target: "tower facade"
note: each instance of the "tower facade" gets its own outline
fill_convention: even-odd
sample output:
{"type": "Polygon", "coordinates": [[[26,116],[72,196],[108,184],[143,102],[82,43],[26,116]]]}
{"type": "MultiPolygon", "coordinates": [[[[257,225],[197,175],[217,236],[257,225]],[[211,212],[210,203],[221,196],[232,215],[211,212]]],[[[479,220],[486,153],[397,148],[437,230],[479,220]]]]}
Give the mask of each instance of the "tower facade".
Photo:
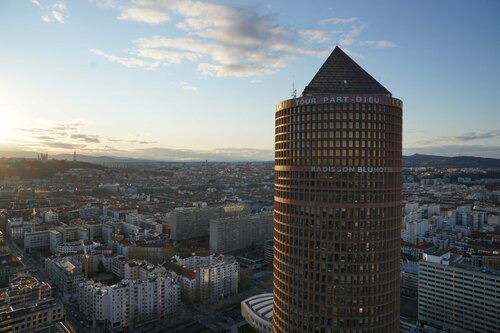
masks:
{"type": "Polygon", "coordinates": [[[273,331],[290,333],[309,332],[382,332],[399,332],[399,277],[401,209],[402,119],[402,103],[340,49],[336,47],[300,97],[282,101],[276,106],[275,123],[275,153],[273,331]]]}

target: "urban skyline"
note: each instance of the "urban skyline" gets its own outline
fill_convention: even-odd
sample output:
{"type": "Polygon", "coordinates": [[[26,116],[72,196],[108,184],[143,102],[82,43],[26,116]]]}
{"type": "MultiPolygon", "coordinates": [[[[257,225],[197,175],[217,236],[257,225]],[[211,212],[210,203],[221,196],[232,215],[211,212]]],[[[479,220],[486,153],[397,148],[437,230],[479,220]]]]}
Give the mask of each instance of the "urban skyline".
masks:
{"type": "Polygon", "coordinates": [[[408,156],[414,153],[500,157],[500,130],[494,122],[500,97],[494,91],[499,85],[499,44],[490,42],[499,38],[498,2],[448,2],[390,3],[383,1],[361,3],[316,1],[305,4],[294,2],[285,7],[277,1],[246,2],[172,1],[34,1],[7,1],[0,4],[0,20],[4,50],[0,56],[0,110],[0,151],[43,151],[51,154],[76,152],[88,155],[107,155],[176,160],[199,158],[203,159],[272,160],[272,105],[284,96],[290,96],[293,83],[300,92],[311,76],[310,68],[317,68],[337,44],[370,72],[384,73],[374,77],[384,85],[394,87],[393,93],[404,100],[407,114],[403,126],[403,153],[408,156]]]}
{"type": "Polygon", "coordinates": [[[308,2],[268,0],[0,0],[0,290],[0,333],[475,333],[498,333],[500,314],[500,136],[498,116],[500,77],[500,1],[468,1],[312,0],[308,2]]]}

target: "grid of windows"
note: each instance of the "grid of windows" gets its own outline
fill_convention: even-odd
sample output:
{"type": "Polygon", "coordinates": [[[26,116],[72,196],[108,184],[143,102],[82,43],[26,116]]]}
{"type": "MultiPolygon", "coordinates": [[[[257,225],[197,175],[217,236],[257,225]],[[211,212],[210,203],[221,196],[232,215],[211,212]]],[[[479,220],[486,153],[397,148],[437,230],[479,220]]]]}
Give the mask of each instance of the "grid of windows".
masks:
{"type": "Polygon", "coordinates": [[[418,305],[418,316],[420,321],[451,331],[464,331],[478,333],[497,333],[500,326],[500,309],[499,305],[500,275],[496,272],[480,271],[474,267],[441,264],[422,261],[419,265],[418,288],[419,292],[418,305]]]}
{"type": "Polygon", "coordinates": [[[400,108],[393,106],[351,103],[348,111],[344,104],[311,105],[287,108],[276,112],[275,147],[275,159],[276,165],[301,165],[322,164],[345,165],[358,165],[362,163],[366,166],[380,166],[380,162],[397,162],[400,154],[401,138],[401,115],[400,108]],[[349,112],[353,107],[354,111],[349,112]]]}
{"type": "Polygon", "coordinates": [[[276,112],[275,150],[274,281],[273,332],[399,332],[399,271],[401,179],[401,151],[402,109],[392,104],[338,103],[296,106],[285,101],[276,112]]]}

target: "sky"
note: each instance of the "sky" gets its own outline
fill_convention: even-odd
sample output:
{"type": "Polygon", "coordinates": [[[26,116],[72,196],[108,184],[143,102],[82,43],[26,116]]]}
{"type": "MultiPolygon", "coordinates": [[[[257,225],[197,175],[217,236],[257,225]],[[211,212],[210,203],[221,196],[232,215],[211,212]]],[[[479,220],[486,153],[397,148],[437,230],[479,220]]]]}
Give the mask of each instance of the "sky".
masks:
{"type": "Polygon", "coordinates": [[[465,155],[500,158],[500,2],[495,0],[351,1],[280,1],[242,0],[238,1],[146,0],[0,0],[0,151],[29,151],[73,154],[121,156],[174,160],[205,159],[272,160],[274,155],[274,112],[276,103],[291,97],[293,85],[300,94],[336,45],[341,48],[404,103],[403,130],[403,154],[410,155],[416,153],[452,156],[465,155]]]}

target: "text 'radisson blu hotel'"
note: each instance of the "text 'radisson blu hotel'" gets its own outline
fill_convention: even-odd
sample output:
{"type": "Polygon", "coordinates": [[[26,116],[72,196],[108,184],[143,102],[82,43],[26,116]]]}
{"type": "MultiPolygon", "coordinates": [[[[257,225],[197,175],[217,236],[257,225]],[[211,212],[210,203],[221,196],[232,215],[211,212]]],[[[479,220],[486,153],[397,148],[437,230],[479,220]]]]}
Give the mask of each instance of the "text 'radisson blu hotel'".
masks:
{"type": "Polygon", "coordinates": [[[307,332],[379,332],[384,333],[399,332],[399,278],[401,206],[402,118],[402,103],[340,49],[336,47],[299,98],[282,101],[276,106],[275,151],[275,200],[273,331],[290,333],[307,332]]]}

